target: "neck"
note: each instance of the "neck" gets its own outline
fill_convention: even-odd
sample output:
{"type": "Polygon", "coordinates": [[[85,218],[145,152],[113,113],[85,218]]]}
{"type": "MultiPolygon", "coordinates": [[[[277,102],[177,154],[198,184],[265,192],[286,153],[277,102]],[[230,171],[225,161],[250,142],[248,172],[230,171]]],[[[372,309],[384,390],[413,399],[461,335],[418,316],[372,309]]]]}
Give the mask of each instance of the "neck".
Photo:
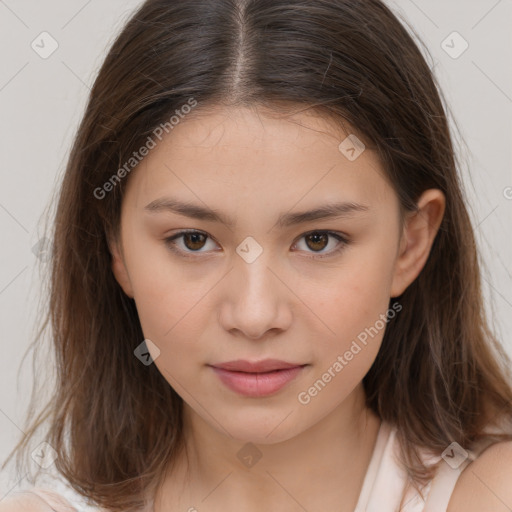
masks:
{"type": "Polygon", "coordinates": [[[187,406],[185,408],[185,431],[187,435],[181,463],[176,464],[164,483],[161,510],[172,509],[171,488],[179,491],[187,510],[204,503],[211,510],[240,510],[240,503],[244,504],[243,510],[250,511],[263,509],[295,510],[298,503],[308,510],[323,508],[335,510],[353,510],[356,505],[374,447],[381,420],[365,406],[365,395],[361,384],[340,404],[319,422],[291,438],[272,444],[254,444],[230,438],[224,431],[215,429],[187,406]]]}

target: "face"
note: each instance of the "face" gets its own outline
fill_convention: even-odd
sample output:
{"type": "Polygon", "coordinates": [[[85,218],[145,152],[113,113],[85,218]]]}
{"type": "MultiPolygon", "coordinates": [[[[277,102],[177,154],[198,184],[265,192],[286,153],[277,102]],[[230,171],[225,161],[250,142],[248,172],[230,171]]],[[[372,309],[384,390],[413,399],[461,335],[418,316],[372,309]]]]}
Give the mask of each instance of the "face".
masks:
{"type": "Polygon", "coordinates": [[[268,443],[286,440],[308,429],[334,411],[358,387],[373,362],[381,344],[390,297],[401,293],[405,284],[400,262],[402,244],[399,202],[374,153],[367,148],[354,161],[351,149],[342,151],[338,146],[347,136],[324,119],[305,113],[278,119],[252,109],[220,110],[185,119],[168,134],[130,176],[122,206],[120,238],[113,248],[113,270],[124,291],[135,300],[145,338],[149,340],[158,370],[185,402],[186,411],[219,432],[239,440],[268,443]],[[327,205],[340,205],[333,216],[324,215],[327,205]],[[195,206],[177,212],[178,202],[195,206]],[[323,209],[323,214],[297,215],[323,209]]]}

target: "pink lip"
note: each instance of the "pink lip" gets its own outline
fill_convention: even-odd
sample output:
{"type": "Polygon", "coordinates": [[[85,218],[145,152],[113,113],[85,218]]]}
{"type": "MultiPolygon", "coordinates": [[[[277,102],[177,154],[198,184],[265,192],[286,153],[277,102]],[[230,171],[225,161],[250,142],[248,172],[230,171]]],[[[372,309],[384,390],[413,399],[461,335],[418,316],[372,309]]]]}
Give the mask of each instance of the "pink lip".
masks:
{"type": "Polygon", "coordinates": [[[253,362],[241,360],[233,361],[214,365],[210,365],[220,379],[227,387],[236,392],[245,396],[259,397],[271,395],[282,389],[285,385],[296,377],[306,365],[302,365],[294,363],[289,363],[273,359],[269,359],[257,362],[253,362]]]}

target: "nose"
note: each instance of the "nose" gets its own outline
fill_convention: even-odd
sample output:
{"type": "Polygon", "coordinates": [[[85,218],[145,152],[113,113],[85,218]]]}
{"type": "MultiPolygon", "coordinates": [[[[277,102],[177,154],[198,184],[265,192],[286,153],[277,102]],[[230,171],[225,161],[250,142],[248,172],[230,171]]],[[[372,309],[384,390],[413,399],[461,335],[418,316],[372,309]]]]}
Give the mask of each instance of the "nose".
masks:
{"type": "Polygon", "coordinates": [[[257,340],[268,337],[272,333],[277,334],[288,329],[292,320],[292,300],[293,294],[286,285],[286,279],[277,269],[277,265],[269,259],[264,251],[255,261],[249,263],[242,258],[235,258],[234,267],[223,282],[222,301],[220,305],[219,320],[225,330],[252,340],[257,340]]]}

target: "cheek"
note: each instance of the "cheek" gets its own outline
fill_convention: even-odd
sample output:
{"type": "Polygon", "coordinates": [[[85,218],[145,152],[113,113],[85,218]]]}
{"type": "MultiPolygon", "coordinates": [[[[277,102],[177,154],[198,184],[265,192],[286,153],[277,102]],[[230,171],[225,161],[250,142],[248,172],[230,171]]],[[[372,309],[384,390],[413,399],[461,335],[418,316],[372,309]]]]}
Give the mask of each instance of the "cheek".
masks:
{"type": "Polygon", "coordinates": [[[318,308],[322,319],[334,333],[329,337],[323,338],[323,343],[317,345],[315,352],[316,362],[314,369],[297,396],[298,403],[304,408],[303,413],[312,417],[324,415],[331,411],[334,404],[338,404],[346,398],[361,381],[371,367],[380,348],[387,324],[386,315],[389,305],[390,276],[392,265],[391,258],[383,258],[382,253],[369,251],[366,256],[361,253],[353,260],[347,259],[343,268],[338,270],[328,286],[323,288],[318,308]]]}
{"type": "Polygon", "coordinates": [[[382,245],[355,252],[344,260],[343,267],[336,270],[328,288],[324,287],[318,309],[323,320],[334,333],[318,346],[316,351],[317,365],[308,383],[309,387],[303,390],[303,404],[309,403],[308,411],[318,408],[318,412],[329,409],[333,403],[337,403],[351,392],[369,370],[377,355],[387,326],[386,316],[389,306],[389,295],[394,254],[392,250],[384,251],[382,245]]]}
{"type": "Polygon", "coordinates": [[[205,282],[192,281],[182,272],[170,267],[165,271],[157,267],[148,267],[139,276],[140,280],[135,285],[135,300],[140,321],[145,338],[150,340],[160,349],[155,364],[164,377],[179,393],[185,391],[181,389],[180,382],[187,382],[187,389],[190,385],[190,369],[205,358],[204,348],[200,342],[204,328],[204,319],[207,318],[209,305],[207,298],[207,293],[214,283],[209,286],[205,282]]]}
{"type": "Polygon", "coordinates": [[[205,299],[209,291],[215,284],[218,277],[207,271],[198,272],[196,267],[176,264],[174,257],[160,241],[150,240],[143,241],[142,237],[138,237],[140,244],[127,244],[126,251],[126,260],[134,293],[134,298],[144,335],[159,345],[166,344],[176,337],[176,333],[186,332],[189,339],[194,339],[195,331],[200,331],[196,316],[204,309],[205,299]]]}
{"type": "Polygon", "coordinates": [[[393,252],[367,248],[369,249],[365,251],[353,252],[344,262],[340,268],[333,271],[328,287],[324,287],[319,293],[320,299],[318,309],[325,322],[334,332],[331,337],[341,345],[348,343],[360,333],[374,325],[381,315],[386,313],[389,304],[393,265],[393,252]]]}
{"type": "Polygon", "coordinates": [[[149,268],[146,280],[135,286],[135,300],[142,328],[145,336],[155,341],[162,348],[185,343],[189,350],[194,346],[194,340],[199,339],[203,328],[201,319],[204,319],[211,307],[208,303],[208,293],[215,283],[215,279],[201,282],[188,279],[176,269],[163,274],[159,272],[153,272],[149,268]]]}

